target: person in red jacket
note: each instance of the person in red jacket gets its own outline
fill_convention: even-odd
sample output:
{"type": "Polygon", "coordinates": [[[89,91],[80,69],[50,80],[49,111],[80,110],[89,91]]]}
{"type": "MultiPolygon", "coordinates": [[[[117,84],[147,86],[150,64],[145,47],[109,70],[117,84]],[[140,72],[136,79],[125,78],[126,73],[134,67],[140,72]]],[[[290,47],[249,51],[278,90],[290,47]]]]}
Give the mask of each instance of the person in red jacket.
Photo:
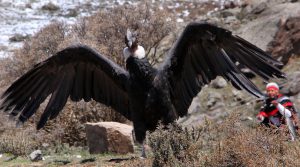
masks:
{"type": "Polygon", "coordinates": [[[268,126],[268,127],[272,126],[279,127],[286,124],[286,117],[290,119],[296,129],[297,129],[298,125],[298,116],[293,104],[291,100],[286,96],[282,95],[279,91],[279,87],[276,83],[272,82],[268,83],[266,87],[267,97],[264,102],[264,105],[262,106],[260,111],[258,115],[257,114],[257,119],[264,125],[268,126]]]}

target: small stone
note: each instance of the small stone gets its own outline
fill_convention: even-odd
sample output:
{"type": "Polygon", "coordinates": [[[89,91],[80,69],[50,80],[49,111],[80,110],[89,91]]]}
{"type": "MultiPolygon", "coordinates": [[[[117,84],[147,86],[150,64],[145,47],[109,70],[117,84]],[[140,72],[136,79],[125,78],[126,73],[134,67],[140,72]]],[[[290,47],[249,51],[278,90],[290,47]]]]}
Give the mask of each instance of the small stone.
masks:
{"type": "Polygon", "coordinates": [[[36,150],[32,152],[29,156],[30,160],[33,161],[37,161],[42,160],[42,154],[41,150],[36,150]]]}
{"type": "Polygon", "coordinates": [[[8,39],[10,40],[8,41],[13,42],[21,42],[29,38],[31,36],[29,35],[25,34],[27,35],[21,34],[16,34],[8,39]]]}
{"type": "Polygon", "coordinates": [[[264,3],[261,3],[254,7],[252,11],[250,12],[254,14],[259,14],[263,12],[267,7],[267,3],[263,2],[264,3]]]}
{"type": "Polygon", "coordinates": [[[51,2],[50,2],[47,4],[42,6],[42,10],[55,11],[59,10],[60,8],[60,7],[56,5],[51,2]]]}
{"type": "Polygon", "coordinates": [[[227,86],[227,81],[223,78],[219,77],[213,81],[212,82],[212,87],[218,89],[223,88],[227,86]]]}

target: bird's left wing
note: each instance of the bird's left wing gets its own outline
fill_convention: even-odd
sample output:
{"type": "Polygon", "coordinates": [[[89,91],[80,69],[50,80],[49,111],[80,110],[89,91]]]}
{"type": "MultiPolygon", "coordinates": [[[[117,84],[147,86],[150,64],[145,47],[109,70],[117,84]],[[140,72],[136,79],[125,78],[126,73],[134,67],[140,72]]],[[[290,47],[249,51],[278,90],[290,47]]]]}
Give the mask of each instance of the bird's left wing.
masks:
{"type": "Polygon", "coordinates": [[[276,66],[281,64],[263,51],[240,37],[232,35],[231,31],[206,23],[199,23],[195,22],[189,24],[171,49],[168,56],[162,65],[159,71],[167,74],[167,78],[170,84],[170,89],[172,102],[176,109],[179,116],[184,116],[187,112],[192,100],[200,91],[202,86],[207,84],[217,76],[221,76],[230,81],[232,85],[239,89],[243,89],[256,96],[259,97],[263,96],[259,90],[248,78],[243,75],[236,65],[238,63],[244,65],[263,78],[267,80],[274,76],[279,77],[284,77],[284,75],[276,66]]]}
{"type": "Polygon", "coordinates": [[[20,122],[24,122],[36,112],[42,102],[50,95],[51,96],[37,126],[38,129],[43,127],[49,118],[52,119],[56,117],[66,104],[68,97],[74,101],[84,100],[89,101],[92,99],[113,108],[127,118],[130,119],[129,106],[129,100],[126,88],[126,85],[129,78],[129,74],[127,71],[89,47],[82,45],[75,45],[62,50],[46,60],[36,65],[12,84],[3,94],[1,97],[2,102],[0,107],[3,111],[10,112],[10,115],[17,116],[20,122]]]}

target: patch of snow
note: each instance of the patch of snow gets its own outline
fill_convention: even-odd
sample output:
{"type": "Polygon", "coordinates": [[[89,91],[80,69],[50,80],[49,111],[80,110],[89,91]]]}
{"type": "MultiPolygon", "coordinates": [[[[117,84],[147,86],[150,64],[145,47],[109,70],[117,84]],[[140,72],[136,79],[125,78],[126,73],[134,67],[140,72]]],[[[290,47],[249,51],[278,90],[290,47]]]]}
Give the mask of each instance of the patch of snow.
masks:
{"type": "Polygon", "coordinates": [[[185,21],[181,18],[177,18],[176,21],[176,22],[181,23],[185,21]]]}
{"type": "MultiPolygon", "coordinates": [[[[10,52],[14,49],[21,47],[23,43],[21,42],[10,42],[9,39],[16,34],[32,35],[37,32],[43,27],[49,24],[50,22],[55,20],[64,22],[68,24],[74,24],[77,19],[84,17],[89,16],[95,13],[101,9],[112,8],[119,5],[130,4],[136,5],[141,1],[127,0],[68,0],[70,1],[62,0],[20,0],[0,0],[0,33],[1,31],[0,40],[0,57],[7,56],[6,52],[10,52]],[[42,6],[51,3],[59,7],[59,11],[49,12],[51,11],[42,10],[42,6]],[[73,17],[67,16],[70,10],[76,10],[79,16],[73,17]]],[[[194,0],[178,1],[174,2],[169,0],[153,0],[150,2],[159,4],[159,8],[163,10],[163,4],[167,4],[168,9],[172,9],[181,8],[184,3],[189,2],[193,4],[194,0]]],[[[189,10],[184,10],[181,14],[180,12],[178,16],[177,22],[184,22],[183,17],[190,15],[189,10]]],[[[238,0],[212,0],[217,3],[225,4],[225,1],[240,1],[238,0]]],[[[209,2],[209,0],[200,0],[197,2],[209,2]]]]}
{"type": "Polygon", "coordinates": [[[184,17],[186,17],[191,13],[187,10],[185,10],[182,12],[184,17]]]}

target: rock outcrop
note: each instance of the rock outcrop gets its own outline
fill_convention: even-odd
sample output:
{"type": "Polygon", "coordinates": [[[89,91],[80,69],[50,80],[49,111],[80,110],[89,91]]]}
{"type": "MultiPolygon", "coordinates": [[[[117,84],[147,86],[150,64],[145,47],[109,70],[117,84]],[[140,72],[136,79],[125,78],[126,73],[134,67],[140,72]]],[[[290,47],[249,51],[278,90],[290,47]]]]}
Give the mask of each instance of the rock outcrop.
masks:
{"type": "Polygon", "coordinates": [[[289,81],[284,85],[283,86],[282,90],[281,88],[281,93],[282,93],[288,96],[294,96],[300,93],[300,71],[297,71],[287,77],[287,81],[289,81]]]}
{"type": "MultiPolygon", "coordinates": [[[[276,34],[279,30],[278,23],[280,23],[282,19],[287,19],[291,17],[295,17],[300,15],[300,3],[264,3],[266,1],[259,1],[258,3],[263,3],[268,6],[263,7],[265,8],[260,7],[260,12],[255,14],[253,11],[254,9],[250,10],[249,17],[242,21],[247,23],[241,25],[237,32],[237,34],[254,44],[262,49],[266,51],[270,42],[273,41],[276,34]]],[[[261,6],[255,3],[251,6],[261,6]]]]}
{"type": "Polygon", "coordinates": [[[273,40],[270,44],[268,50],[268,52],[270,52],[272,56],[280,60],[285,64],[288,63],[289,58],[293,55],[300,55],[300,8],[299,10],[299,16],[297,17],[291,17],[287,19],[283,18],[280,20],[279,25],[279,29],[276,34],[274,39],[273,40]]]}
{"type": "MultiPolygon", "coordinates": [[[[234,34],[238,35],[257,46],[263,50],[268,52],[275,57],[286,63],[293,54],[300,55],[299,43],[300,23],[300,3],[292,0],[244,0],[237,4],[235,4],[230,2],[223,10],[213,12],[208,15],[199,15],[196,20],[207,21],[221,26],[230,29],[234,34]]],[[[200,124],[199,122],[203,122],[204,117],[215,120],[218,120],[215,118],[224,116],[227,112],[231,112],[234,110],[249,110],[249,113],[245,112],[245,118],[255,116],[250,114],[258,112],[256,108],[250,107],[255,104],[255,98],[251,96],[243,91],[237,91],[234,89],[226,94],[226,89],[231,89],[218,80],[214,80],[209,86],[203,88],[202,91],[197,97],[192,104],[187,117],[178,121],[185,126],[192,126],[200,124]],[[208,93],[207,99],[202,96],[206,93],[208,93]],[[212,92],[219,92],[220,95],[214,94],[212,92]],[[223,92],[219,90],[225,90],[223,92]]],[[[299,95],[299,91],[298,80],[299,76],[295,74],[287,78],[290,82],[283,91],[290,96],[295,96],[299,95]]],[[[243,73],[250,78],[254,78],[255,74],[248,69],[240,65],[239,67],[243,73]]],[[[259,82],[258,86],[262,86],[259,82]]],[[[254,81],[258,82],[262,81],[254,81]]]]}

